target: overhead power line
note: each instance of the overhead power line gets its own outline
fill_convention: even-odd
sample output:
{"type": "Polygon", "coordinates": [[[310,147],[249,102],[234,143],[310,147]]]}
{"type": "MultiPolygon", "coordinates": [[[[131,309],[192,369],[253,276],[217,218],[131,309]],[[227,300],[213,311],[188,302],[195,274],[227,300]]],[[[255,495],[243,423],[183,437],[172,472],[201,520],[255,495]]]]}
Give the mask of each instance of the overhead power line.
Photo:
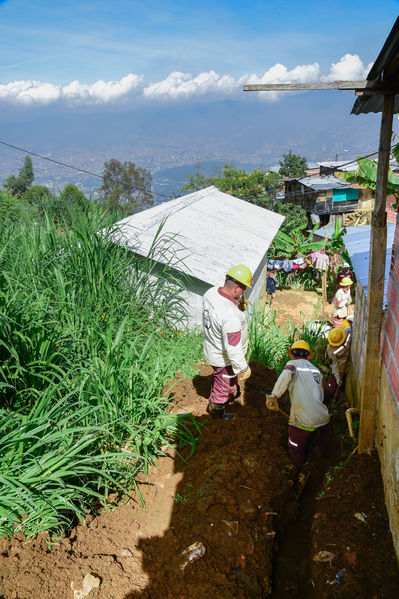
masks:
{"type": "MultiPolygon", "coordinates": [[[[138,190],[146,193],[149,191],[140,187],[132,187],[132,186],[96,173],[48,157],[0,140],[0,144],[5,146],[22,152],[53,163],[97,178],[115,183],[129,189],[138,190]]],[[[338,168],[342,168],[356,162],[360,159],[369,158],[379,153],[377,150],[344,163],[340,164],[338,168]]],[[[152,195],[164,198],[169,200],[174,198],[172,196],[153,191],[152,195]]],[[[295,192],[290,194],[290,196],[311,194],[316,192],[314,190],[306,192],[295,192]]],[[[279,189],[283,186],[283,181],[282,184],[277,185],[264,191],[268,194],[274,190],[279,189]]],[[[244,200],[256,199],[259,197],[257,196],[245,196],[244,200]]],[[[331,166],[333,167],[324,167],[334,173],[337,167],[331,166]]],[[[392,144],[391,149],[396,145],[398,144],[392,144]]]]}
{"type": "MultiPolygon", "coordinates": [[[[39,158],[70,169],[83,173],[87,174],[100,179],[113,182],[123,186],[127,188],[142,191],[148,193],[148,190],[140,187],[132,187],[132,186],[99,174],[62,162],[42,155],[28,150],[0,140],[0,144],[25,153],[39,158]]],[[[161,197],[168,199],[172,199],[172,196],[163,194],[156,192],[152,192],[152,194],[161,197]]]]}

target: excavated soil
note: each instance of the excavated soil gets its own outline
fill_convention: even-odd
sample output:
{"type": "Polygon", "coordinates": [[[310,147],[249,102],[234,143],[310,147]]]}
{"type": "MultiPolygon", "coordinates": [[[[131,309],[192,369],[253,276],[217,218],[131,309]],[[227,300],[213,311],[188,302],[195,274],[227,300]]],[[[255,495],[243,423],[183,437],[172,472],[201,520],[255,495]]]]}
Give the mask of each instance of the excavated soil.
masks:
{"type": "MultiPolygon", "coordinates": [[[[378,459],[376,454],[349,457],[354,443],[348,438],[344,416],[344,400],[333,407],[334,439],[330,454],[321,460],[310,451],[309,480],[303,491],[298,483],[296,471],[287,454],[287,420],[283,415],[269,412],[264,405],[264,394],[271,389],[276,377],[273,372],[253,364],[253,374],[246,384],[239,402],[230,408],[236,417],[230,422],[212,420],[205,412],[210,389],[210,367],[202,365],[196,377],[179,381],[173,389],[174,401],[173,411],[178,414],[194,413],[199,428],[197,449],[190,458],[190,447],[167,450],[150,473],[139,476],[139,488],[145,503],[144,508],[136,493],[127,503],[115,505],[72,529],[65,538],[50,539],[46,534],[31,542],[21,537],[0,540],[0,599],[190,599],[270,598],[275,599],[393,599],[398,596],[399,576],[386,514],[378,459]],[[93,590],[84,589],[83,580],[92,575],[93,590]],[[195,543],[192,562],[182,553],[195,543]]],[[[284,301],[278,310],[299,320],[301,312],[310,318],[313,307],[296,296],[275,296],[284,301]]],[[[288,399],[279,403],[288,411],[288,399]]]]}

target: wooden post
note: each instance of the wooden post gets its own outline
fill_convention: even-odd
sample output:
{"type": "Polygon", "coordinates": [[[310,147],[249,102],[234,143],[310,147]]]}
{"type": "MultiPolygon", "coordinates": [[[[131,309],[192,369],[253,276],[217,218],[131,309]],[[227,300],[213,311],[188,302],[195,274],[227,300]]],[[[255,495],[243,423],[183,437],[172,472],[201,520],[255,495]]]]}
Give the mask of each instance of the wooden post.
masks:
{"type": "Polygon", "coordinates": [[[380,340],[383,312],[383,301],[387,235],[386,220],[386,199],[393,115],[395,94],[386,94],[384,98],[381,122],[375,201],[371,227],[370,252],[367,305],[367,312],[364,367],[360,384],[360,405],[359,454],[373,447],[375,428],[376,407],[379,389],[380,367],[380,340]]]}
{"type": "Polygon", "coordinates": [[[326,287],[326,278],[327,274],[326,271],[322,271],[322,295],[323,303],[322,310],[324,313],[324,310],[327,298],[326,287]]]}

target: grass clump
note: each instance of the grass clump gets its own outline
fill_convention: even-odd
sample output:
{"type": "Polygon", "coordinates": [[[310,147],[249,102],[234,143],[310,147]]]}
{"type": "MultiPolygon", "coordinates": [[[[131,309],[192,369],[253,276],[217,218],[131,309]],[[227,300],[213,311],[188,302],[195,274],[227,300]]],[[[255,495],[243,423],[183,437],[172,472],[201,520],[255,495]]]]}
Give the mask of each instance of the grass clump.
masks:
{"type": "Polygon", "coordinates": [[[295,341],[301,339],[308,342],[314,354],[312,361],[319,369],[325,362],[326,341],[324,331],[326,321],[315,322],[304,318],[301,324],[294,324],[290,319],[280,326],[276,322],[276,312],[267,308],[258,307],[253,310],[249,330],[249,350],[248,359],[254,362],[259,363],[268,368],[275,370],[277,374],[280,374],[289,358],[287,351],[295,341]]]}
{"type": "Polygon", "coordinates": [[[44,212],[38,217],[0,220],[0,457],[0,535],[22,532],[27,535],[35,535],[42,531],[58,531],[105,501],[110,490],[128,494],[133,487],[136,474],[154,461],[162,446],[180,436],[184,444],[195,442],[191,427],[166,409],[169,401],[162,393],[166,383],[178,371],[189,374],[188,364],[199,361],[202,352],[200,335],[184,330],[185,305],[181,295],[182,281],[174,279],[170,268],[180,260],[173,239],[158,232],[146,260],[112,242],[117,230],[108,225],[108,216],[94,207],[68,216],[67,220],[54,221],[44,212]]]}

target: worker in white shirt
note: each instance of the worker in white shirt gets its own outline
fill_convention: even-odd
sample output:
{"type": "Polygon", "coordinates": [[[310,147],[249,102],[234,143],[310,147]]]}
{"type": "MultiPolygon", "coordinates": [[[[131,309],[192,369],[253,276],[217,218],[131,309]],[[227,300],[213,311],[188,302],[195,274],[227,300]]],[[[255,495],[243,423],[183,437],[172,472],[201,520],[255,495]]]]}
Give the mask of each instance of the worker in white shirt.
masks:
{"type": "Polygon", "coordinates": [[[299,340],[292,345],[288,352],[291,359],[287,363],[274,386],[271,394],[267,397],[266,406],[271,410],[275,411],[279,409],[278,400],[288,388],[291,402],[288,430],[288,447],[289,455],[300,470],[306,460],[308,443],[315,432],[315,449],[317,454],[322,455],[328,450],[331,440],[331,426],[329,412],[323,401],[324,395],[322,384],[322,376],[320,372],[310,361],[313,355],[309,344],[303,340],[299,340]]]}
{"type": "Polygon", "coordinates": [[[223,287],[214,287],[208,290],[203,297],[204,357],[213,368],[212,381],[212,390],[209,398],[208,411],[212,416],[226,420],[231,420],[234,416],[225,411],[226,403],[239,395],[239,389],[237,375],[241,374],[241,381],[250,377],[251,371],[245,356],[248,344],[248,331],[245,312],[246,300],[239,302],[247,287],[251,287],[252,277],[251,271],[244,265],[240,264],[232,267],[227,273],[223,287]]]}
{"type": "Polygon", "coordinates": [[[352,301],[351,296],[351,287],[353,283],[352,279],[349,277],[345,277],[340,281],[340,286],[335,295],[333,300],[334,308],[333,317],[334,323],[334,327],[339,328],[341,325],[343,320],[348,317],[348,308],[352,301]]]}
{"type": "Polygon", "coordinates": [[[326,349],[326,353],[331,362],[332,377],[330,377],[329,386],[329,390],[333,393],[340,384],[341,385],[343,377],[345,373],[350,351],[351,331],[350,323],[348,321],[344,320],[340,328],[335,328],[331,329],[328,335],[328,344],[326,349]],[[335,381],[332,380],[334,377],[335,381]]]}

